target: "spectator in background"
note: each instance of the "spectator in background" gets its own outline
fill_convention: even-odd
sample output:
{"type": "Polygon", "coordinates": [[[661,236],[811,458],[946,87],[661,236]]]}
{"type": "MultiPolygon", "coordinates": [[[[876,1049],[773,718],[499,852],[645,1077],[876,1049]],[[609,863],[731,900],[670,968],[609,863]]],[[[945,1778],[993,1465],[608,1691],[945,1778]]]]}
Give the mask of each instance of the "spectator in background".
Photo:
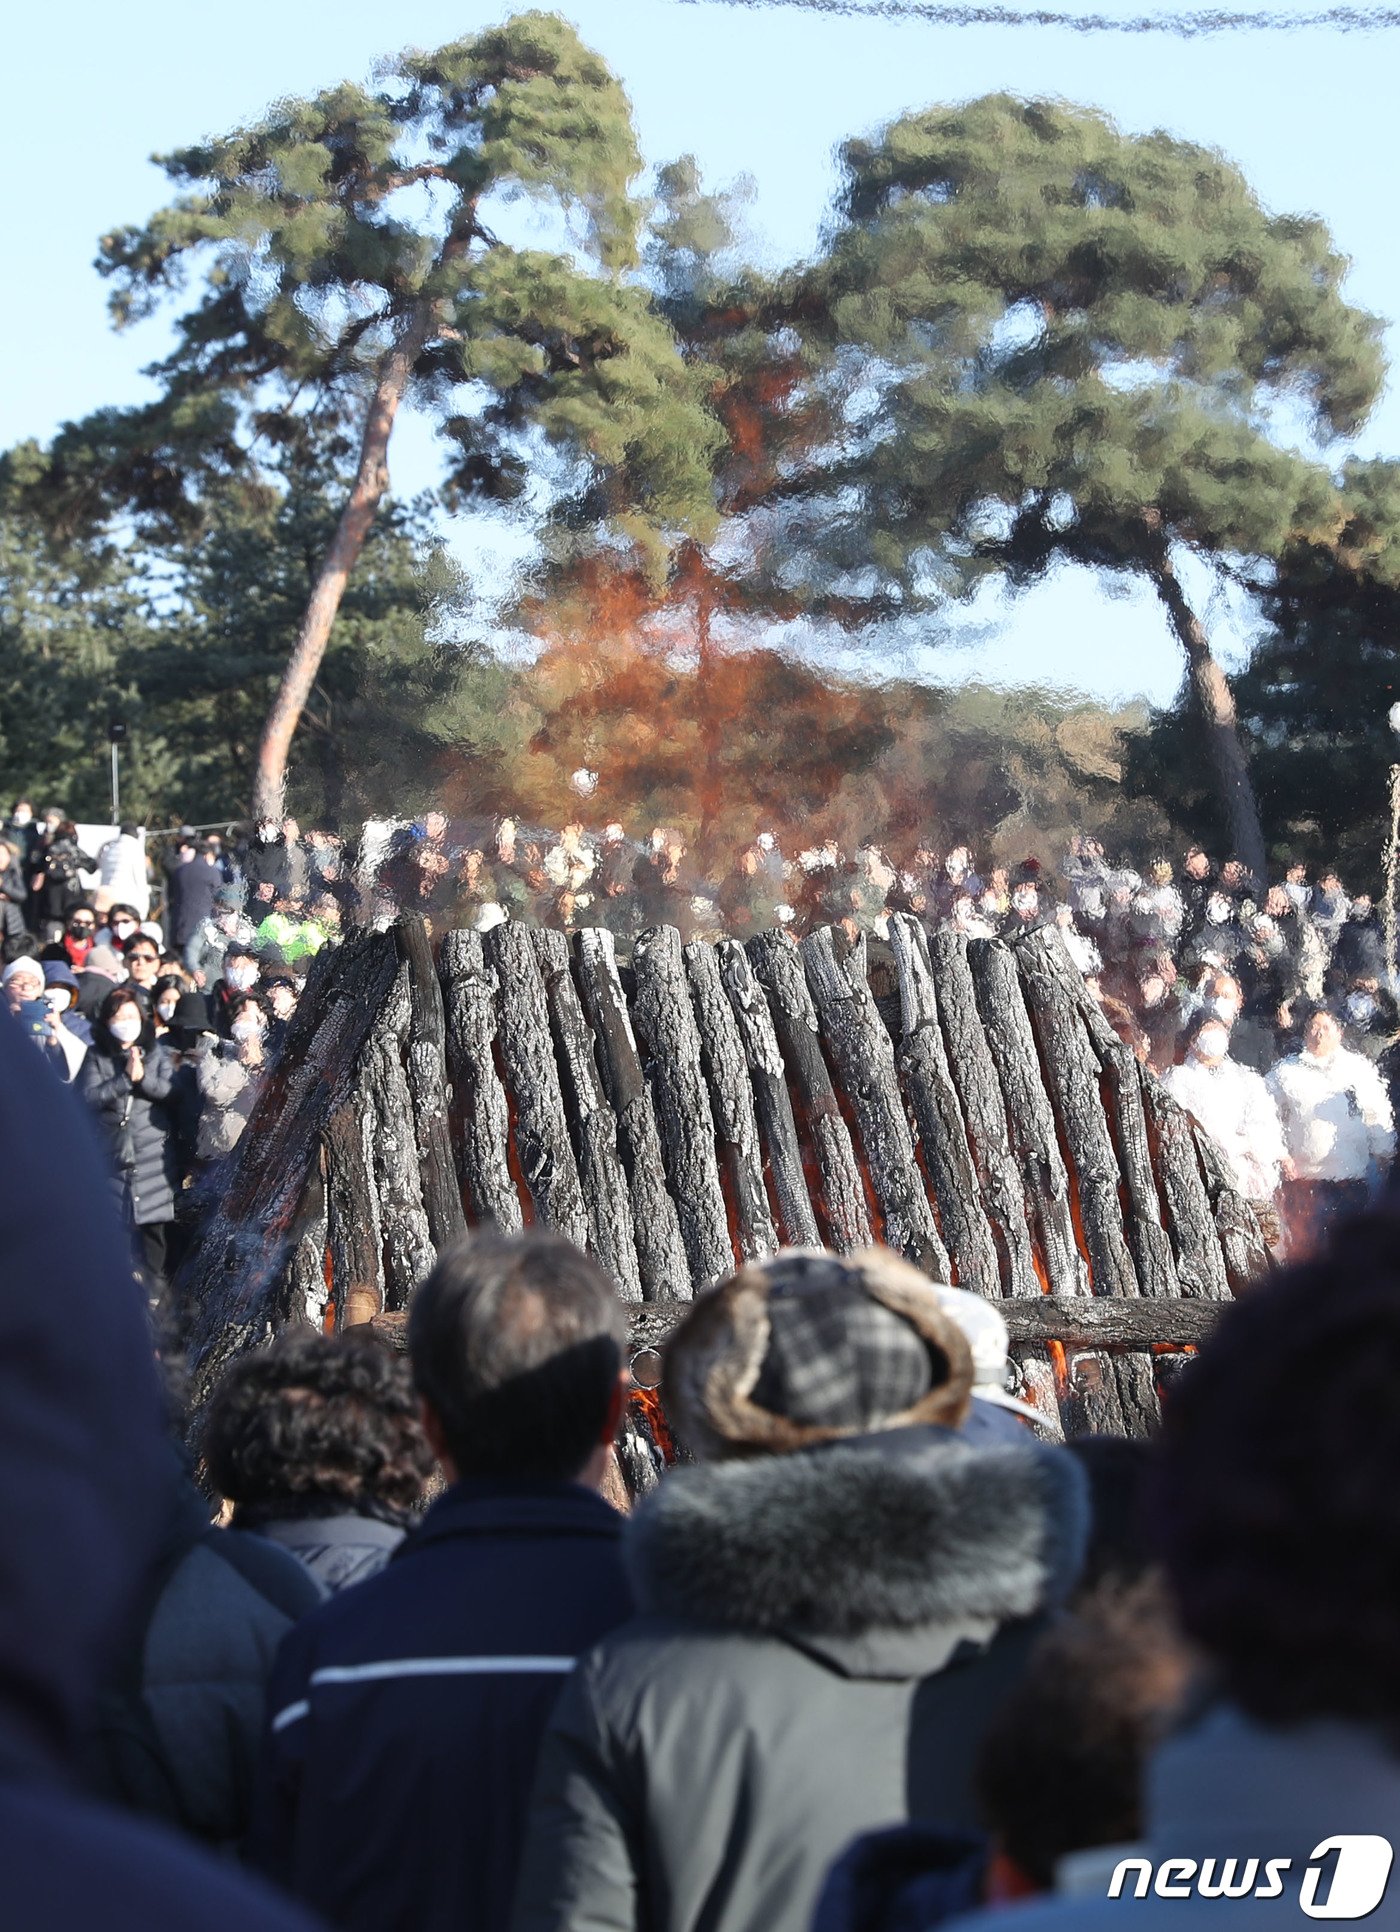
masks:
{"type": "Polygon", "coordinates": [[[1238,1064],[1230,1057],[1231,1033],[1224,1021],[1208,1010],[1198,1015],[1187,1031],[1185,1061],[1166,1070],[1163,1085],[1218,1143],[1235,1188],[1273,1222],[1275,1202],[1286,1152],[1283,1131],[1274,1097],[1261,1074],[1238,1064]]]}
{"type": "Polygon", "coordinates": [[[149,1016],[135,993],[118,986],[105,998],[93,1028],[93,1040],[78,1074],[78,1089],[94,1115],[111,1163],[114,1193],[126,1225],[134,1231],[138,1258],[152,1284],[161,1285],[166,1272],[167,1229],[173,1220],[179,1169],[168,1106],[175,1066],[169,1049],[157,1043],[149,1016]]]}
{"type": "Polygon", "coordinates": [[[974,1825],[972,1767],[991,1712],[1019,1677],[1047,1612],[1067,1594],[1083,1552],[1083,1479],[1067,1455],[1031,1441],[980,1449],[954,1435],[967,1416],[974,1371],[968,1344],[924,1275],[885,1250],[844,1257],[796,1251],[754,1264],[696,1301],[666,1346],[663,1391],[667,1414],[698,1466],[674,1470],[629,1520],[629,1560],[642,1618],[602,1642],[568,1681],[544,1743],[513,1932],[562,1932],[581,1925],[718,1932],[806,1932],[826,1869],[856,1832],[904,1820],[974,1825]]]}
{"type": "Polygon", "coordinates": [[[387,1568],[303,1621],[278,1654],[253,1850],[256,1863],[337,1926],[372,1932],[440,1932],[507,1927],[538,1740],[572,1661],[630,1612],[620,1556],[621,1521],[596,1493],[622,1407],[625,1312],[596,1264],[561,1239],[537,1231],[513,1240],[484,1233],[445,1255],[411,1303],[410,1353],[428,1434],[450,1486],[387,1568]]]}
{"type": "Polygon", "coordinates": [[[399,1546],[434,1463],[421,1426],[409,1365],[368,1328],[351,1328],[332,1338],[310,1331],[285,1330],[269,1347],[245,1354],[226,1372],[210,1401],[201,1439],[208,1480],[234,1507],[233,1526],[254,1531],[290,1551],[332,1592],[377,1574],[399,1546]]]}
{"type": "Polygon", "coordinates": [[[36,849],[33,864],[31,910],[45,943],[57,939],[63,930],[69,911],[82,900],[85,891],[80,874],[95,871],[97,860],[80,847],[76,826],[71,820],[59,819],[36,849]]]}
{"type": "Polygon", "coordinates": [[[253,924],[242,914],[240,894],[236,889],[226,886],[217,891],[210,915],[202,920],[185,952],[185,962],[200,987],[212,988],[222,975],[225,955],[231,945],[249,948],[254,937],[253,924]]]}
{"type": "Polygon", "coordinates": [[[94,937],[94,943],[99,946],[108,947],[123,957],[128,946],[141,929],[139,916],[135,907],[125,902],[115,902],[108,906],[105,925],[99,927],[94,937]]]}
{"type": "Polygon", "coordinates": [[[97,915],[86,902],[80,902],[69,911],[61,938],[44,947],[41,956],[45,960],[62,960],[76,972],[83,970],[95,943],[97,915]]]}
{"type": "Polygon", "coordinates": [[[0,840],[0,954],[6,962],[16,956],[28,942],[29,937],[26,921],[28,890],[15,845],[7,840],[0,840]]]}
{"type": "Polygon", "coordinates": [[[206,842],[197,846],[192,838],[182,838],[166,880],[166,937],[171,948],[193,970],[192,954],[205,921],[212,917],[217,899],[225,889],[222,871],[212,847],[206,842]]]}
{"type": "Polygon", "coordinates": [[[273,974],[266,979],[264,989],[270,1020],[266,1044],[269,1052],[275,1055],[280,1049],[299,1000],[298,982],[289,974],[273,974]]]}
{"type": "Polygon", "coordinates": [[[138,932],[128,943],[123,959],[129,982],[149,1000],[154,996],[155,987],[161,973],[161,956],[157,943],[143,932],[138,932]]]}
{"type": "Polygon", "coordinates": [[[209,1042],[196,1061],[196,1077],[201,1103],[196,1149],[201,1161],[214,1161],[231,1152],[241,1137],[266,1082],[268,1014],[262,995],[257,990],[232,994],[227,1003],[228,1037],[209,1042]]]}
{"type": "Polygon", "coordinates": [[[8,1010],[60,1079],[67,1083],[73,1082],[83,1060],[86,1049],[73,1033],[62,1026],[60,1018],[47,999],[44,966],[29,956],[20,956],[4,968],[3,989],[8,1010]]]}
{"type": "Polygon", "coordinates": [[[209,996],[210,1017],[215,1031],[222,1037],[228,1037],[231,1023],[231,1002],[238,996],[252,991],[258,986],[261,968],[257,955],[250,944],[231,941],[224,950],[222,976],[214,985],[209,996]]]}
{"type": "Polygon", "coordinates": [[[121,960],[111,948],[94,944],[77,976],[79,989],[78,1008],[85,1018],[92,1019],[109,993],[125,976],[121,960]]]}
{"type": "Polygon", "coordinates": [[[76,973],[63,961],[48,960],[43,962],[45,997],[64,1028],[86,1047],[91,1043],[92,1035],[90,1023],[80,1012],[77,1005],[79,989],[76,973]]]}
{"type": "Polygon", "coordinates": [[[143,921],[150,910],[150,881],[143,840],[135,822],[124,822],[116,835],[98,848],[97,863],[99,888],[112,898],[128,902],[143,921]]]}
{"type": "Polygon", "coordinates": [[[1390,1100],[1378,1070],[1366,1057],[1342,1045],[1342,1024],[1331,1010],[1318,1006],[1304,1020],[1301,1051],[1277,1064],[1268,1076],[1268,1086],[1278,1106],[1286,1143],[1284,1213],[1299,1253],[1305,1256],[1321,1241],[1337,1216],[1358,1211],[1395,1151],[1394,1121],[1390,1100]]]}

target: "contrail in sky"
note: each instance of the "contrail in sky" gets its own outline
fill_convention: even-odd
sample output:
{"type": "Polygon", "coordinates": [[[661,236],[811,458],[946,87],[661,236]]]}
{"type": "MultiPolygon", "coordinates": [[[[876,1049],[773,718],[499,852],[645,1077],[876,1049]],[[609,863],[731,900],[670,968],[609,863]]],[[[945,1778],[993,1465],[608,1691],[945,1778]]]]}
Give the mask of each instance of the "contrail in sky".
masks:
{"type": "Polygon", "coordinates": [[[758,9],[779,6],[823,15],[894,20],[913,19],[949,27],[1022,26],[1063,29],[1083,34],[1164,34],[1186,39],[1237,31],[1271,31],[1328,28],[1342,32],[1380,31],[1400,26],[1400,8],[1335,6],[1305,12],[1221,9],[1125,14],[1121,15],[1001,5],[961,4],[946,0],[679,0],[688,5],[720,4],[758,9]]]}

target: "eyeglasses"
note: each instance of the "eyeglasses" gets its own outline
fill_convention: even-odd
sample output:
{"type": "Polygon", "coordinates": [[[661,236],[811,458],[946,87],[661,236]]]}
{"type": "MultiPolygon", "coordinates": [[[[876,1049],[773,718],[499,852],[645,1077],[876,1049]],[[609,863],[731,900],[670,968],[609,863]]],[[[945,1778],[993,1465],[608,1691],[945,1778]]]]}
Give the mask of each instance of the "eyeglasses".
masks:
{"type": "Polygon", "coordinates": [[[157,963],[158,955],[153,953],[137,952],[127,954],[128,964],[141,963],[153,964],[157,963]]]}
{"type": "Polygon", "coordinates": [[[92,933],[96,929],[92,922],[73,922],[69,929],[72,934],[92,933]]]}

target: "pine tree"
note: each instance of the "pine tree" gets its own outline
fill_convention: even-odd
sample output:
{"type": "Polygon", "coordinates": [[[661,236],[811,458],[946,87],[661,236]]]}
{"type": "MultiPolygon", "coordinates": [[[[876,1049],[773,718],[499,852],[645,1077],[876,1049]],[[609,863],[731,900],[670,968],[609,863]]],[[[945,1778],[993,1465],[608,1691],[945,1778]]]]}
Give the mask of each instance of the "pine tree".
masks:
{"type": "Polygon", "coordinates": [[[812,595],[887,584],[912,616],[944,597],[970,594],[989,576],[1023,587],[1061,562],[1141,575],[1154,587],[1180,645],[1233,848],[1257,871],[1264,863],[1263,838],[1229,686],[1177,573],[1181,553],[1245,563],[1278,558],[1291,543],[1334,535],[1339,517],[1334,480],[1322,460],[1292,446],[1300,422],[1320,440],[1355,430],[1371,409],[1384,375],[1376,321],[1342,300],[1344,264],[1321,221],[1265,213],[1240,171],[1215,153],[1160,133],[1130,137],[1089,109],[998,96],[903,117],[879,138],[848,143],[841,217],[807,284],[807,328],[828,347],[828,382],[845,397],[844,431],[826,461],[782,480],[790,538],[812,595]]]}
{"type": "Polygon", "coordinates": [[[148,313],[196,277],[200,298],[179,316],[175,350],[152,370],[162,393],[141,410],[105,411],[59,436],[45,483],[51,510],[73,528],[133,510],[146,528],[198,528],[211,493],[249,471],[252,436],[283,446],[337,424],[359,449],[352,482],[322,558],[258,746],[255,810],[279,808],[292,738],[314,689],[335,619],[387,489],[391,430],[406,401],[444,410],[452,457],[443,492],[453,499],[519,497],[527,482],[526,451],[555,450],[556,520],[605,524],[655,570],[676,533],[706,527],[711,516],[710,451],[717,435],[665,322],[633,279],[641,209],[630,188],[640,166],[626,95],[606,66],[559,17],[531,12],[433,51],[387,62],[373,88],[342,83],[310,99],[281,102],[259,123],[162,159],[179,197],[144,224],[105,236],[97,265],[112,281],[111,311],[118,325],[148,313]],[[490,225],[509,199],[522,195],[547,201],[573,222],[568,253],[511,247],[490,225]]]}

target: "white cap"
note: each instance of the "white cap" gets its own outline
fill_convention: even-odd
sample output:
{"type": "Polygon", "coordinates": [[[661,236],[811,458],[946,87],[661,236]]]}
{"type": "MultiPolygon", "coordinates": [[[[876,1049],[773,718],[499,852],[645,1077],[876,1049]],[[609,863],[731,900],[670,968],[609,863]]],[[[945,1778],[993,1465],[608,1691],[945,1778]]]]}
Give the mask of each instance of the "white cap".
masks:
{"type": "Polygon", "coordinates": [[[42,981],[44,977],[42,965],[35,959],[29,956],[20,956],[5,967],[0,983],[8,985],[13,978],[26,972],[42,981]]]}
{"type": "Polygon", "coordinates": [[[934,1283],[941,1309],[960,1327],[972,1351],[974,1374],[972,1396],[1010,1411],[1030,1421],[1043,1424],[1048,1420],[1040,1410],[1008,1393],[1005,1386],[1008,1361],[1009,1333],[1004,1317],[994,1305],[974,1292],[934,1283]]]}

